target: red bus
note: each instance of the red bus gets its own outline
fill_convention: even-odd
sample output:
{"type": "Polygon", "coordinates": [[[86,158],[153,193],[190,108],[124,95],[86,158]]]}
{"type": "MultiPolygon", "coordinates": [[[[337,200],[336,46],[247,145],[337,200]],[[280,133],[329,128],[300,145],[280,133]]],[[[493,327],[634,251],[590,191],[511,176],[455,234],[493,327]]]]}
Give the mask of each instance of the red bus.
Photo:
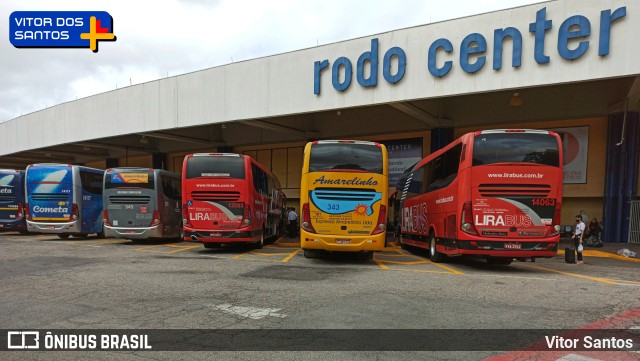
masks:
{"type": "Polygon", "coordinates": [[[261,248],[264,244],[265,240],[279,236],[283,231],[284,209],[284,196],[278,179],[263,166],[249,156],[229,153],[198,153],[185,156],[183,164],[182,179],[183,214],[183,239],[202,242],[205,248],[214,248],[225,244],[242,242],[254,244],[261,248]]]}
{"type": "Polygon", "coordinates": [[[449,256],[473,255],[486,258],[489,263],[509,265],[514,258],[522,259],[555,256],[558,251],[563,177],[563,157],[560,137],[553,132],[538,130],[489,130],[466,134],[444,148],[433,153],[419,162],[404,174],[399,183],[400,201],[400,223],[399,242],[404,249],[408,245],[428,249],[431,261],[442,262],[449,256]]]}

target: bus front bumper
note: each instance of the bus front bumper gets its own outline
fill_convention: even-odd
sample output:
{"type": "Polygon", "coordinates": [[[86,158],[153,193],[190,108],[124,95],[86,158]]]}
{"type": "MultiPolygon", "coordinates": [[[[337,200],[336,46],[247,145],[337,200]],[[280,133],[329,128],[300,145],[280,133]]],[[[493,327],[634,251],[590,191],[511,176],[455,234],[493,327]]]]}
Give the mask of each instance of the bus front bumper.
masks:
{"type": "Polygon", "coordinates": [[[122,227],[116,227],[104,225],[105,236],[113,238],[134,239],[160,238],[163,236],[162,231],[162,224],[151,227],[138,227],[134,228],[122,227]]]}
{"type": "Polygon", "coordinates": [[[335,252],[349,252],[372,251],[383,251],[385,244],[385,233],[374,235],[359,236],[347,235],[343,236],[327,235],[323,235],[311,233],[301,230],[300,237],[301,249],[323,250],[335,252]]]}
{"type": "Polygon", "coordinates": [[[54,223],[40,222],[36,222],[27,220],[27,228],[29,232],[42,233],[50,233],[54,234],[65,233],[81,233],[81,225],[78,220],[70,222],[58,222],[54,223]]]}

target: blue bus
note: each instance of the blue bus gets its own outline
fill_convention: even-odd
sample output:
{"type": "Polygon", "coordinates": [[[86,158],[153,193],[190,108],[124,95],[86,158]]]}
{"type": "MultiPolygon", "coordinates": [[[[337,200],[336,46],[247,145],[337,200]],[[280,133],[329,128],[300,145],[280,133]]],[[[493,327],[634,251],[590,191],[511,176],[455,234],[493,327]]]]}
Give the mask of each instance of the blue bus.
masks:
{"type": "Polygon", "coordinates": [[[26,224],[24,214],[24,171],[14,170],[0,169],[0,232],[9,231],[18,231],[22,233],[26,233],[26,224]]]}
{"type": "Polygon", "coordinates": [[[29,232],[52,233],[57,234],[59,238],[78,237],[85,237],[89,234],[94,233],[100,237],[104,237],[102,213],[103,209],[102,186],[104,171],[82,166],[62,164],[36,164],[27,166],[26,173],[26,206],[27,228],[29,232]]]}

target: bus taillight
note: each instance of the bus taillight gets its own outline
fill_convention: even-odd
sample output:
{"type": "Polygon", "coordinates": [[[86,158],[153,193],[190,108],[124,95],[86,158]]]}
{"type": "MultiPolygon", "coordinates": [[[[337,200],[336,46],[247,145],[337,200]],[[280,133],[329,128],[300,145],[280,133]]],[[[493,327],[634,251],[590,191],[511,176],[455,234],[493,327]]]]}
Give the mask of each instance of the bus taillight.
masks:
{"type": "Polygon", "coordinates": [[[385,205],[380,205],[379,215],[376,228],[375,228],[371,234],[374,235],[379,234],[385,231],[386,227],[386,220],[387,214],[385,205]]]}
{"type": "Polygon", "coordinates": [[[309,203],[305,203],[303,204],[302,215],[302,221],[301,226],[305,231],[313,233],[317,233],[316,232],[312,224],[311,225],[310,212],[309,203]]]}
{"type": "Polygon", "coordinates": [[[472,205],[471,201],[468,201],[463,204],[461,219],[461,230],[469,234],[477,235],[478,233],[473,222],[472,205]]]}
{"type": "Polygon", "coordinates": [[[18,204],[18,209],[17,218],[21,218],[25,215],[23,213],[24,211],[23,204],[21,203],[18,204]]]}
{"type": "Polygon", "coordinates": [[[111,226],[111,224],[108,217],[108,212],[107,210],[103,210],[103,217],[104,225],[109,226],[111,226]]]}
{"type": "Polygon", "coordinates": [[[153,218],[151,223],[150,226],[156,226],[160,224],[160,219],[159,212],[158,210],[154,210],[153,214],[153,218]]]}
{"type": "Polygon", "coordinates": [[[186,203],[183,204],[183,209],[182,213],[183,217],[183,225],[187,227],[192,227],[191,223],[190,222],[188,211],[188,207],[186,203]]]}
{"type": "Polygon", "coordinates": [[[246,204],[244,208],[243,221],[243,226],[249,226],[251,223],[251,213],[249,204],[246,204]]]}
{"type": "Polygon", "coordinates": [[[29,210],[28,204],[25,204],[25,209],[24,207],[25,215],[27,220],[31,220],[31,216],[29,210]]]}
{"type": "Polygon", "coordinates": [[[72,213],[70,219],[70,220],[74,221],[79,219],[78,218],[79,213],[77,204],[73,203],[72,208],[72,213]]]}
{"type": "Polygon", "coordinates": [[[560,223],[561,211],[561,207],[560,203],[556,201],[556,205],[555,207],[554,214],[552,222],[552,227],[549,231],[547,235],[547,237],[555,236],[559,234],[561,229],[560,223]]]}

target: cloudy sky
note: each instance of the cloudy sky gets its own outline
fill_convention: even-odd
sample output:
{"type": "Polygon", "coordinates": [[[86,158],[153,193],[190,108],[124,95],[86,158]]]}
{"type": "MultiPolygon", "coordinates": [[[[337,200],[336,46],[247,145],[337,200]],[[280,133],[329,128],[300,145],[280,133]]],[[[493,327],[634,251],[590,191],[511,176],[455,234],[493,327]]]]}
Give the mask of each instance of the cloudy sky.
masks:
{"type": "Polygon", "coordinates": [[[422,0],[385,1],[373,0],[329,0],[321,1],[299,0],[114,0],[106,1],[84,0],[3,0],[0,4],[0,123],[47,107],[121,87],[216,66],[249,59],[291,51],[413,26],[539,2],[542,0],[452,0],[439,2],[422,0]],[[106,11],[112,14],[117,41],[112,43],[101,42],[98,54],[86,49],[16,49],[9,43],[9,15],[14,11],[37,11],[75,10],[106,11]]]}

